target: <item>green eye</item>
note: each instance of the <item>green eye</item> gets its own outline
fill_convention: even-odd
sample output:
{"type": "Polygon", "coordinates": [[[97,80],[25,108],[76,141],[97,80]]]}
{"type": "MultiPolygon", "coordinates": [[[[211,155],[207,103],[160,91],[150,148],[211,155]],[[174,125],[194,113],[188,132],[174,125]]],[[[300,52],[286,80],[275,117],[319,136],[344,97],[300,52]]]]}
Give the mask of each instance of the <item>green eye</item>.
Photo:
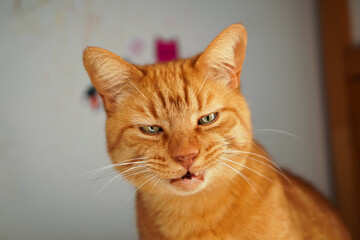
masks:
{"type": "Polygon", "coordinates": [[[161,128],[157,126],[144,126],[140,127],[141,131],[145,132],[143,133],[151,134],[155,134],[160,132],[163,131],[162,128],[161,128]]]}
{"type": "Polygon", "coordinates": [[[204,125],[209,124],[213,122],[214,122],[217,117],[218,113],[216,112],[217,113],[212,113],[199,119],[198,121],[198,125],[204,125]]]}

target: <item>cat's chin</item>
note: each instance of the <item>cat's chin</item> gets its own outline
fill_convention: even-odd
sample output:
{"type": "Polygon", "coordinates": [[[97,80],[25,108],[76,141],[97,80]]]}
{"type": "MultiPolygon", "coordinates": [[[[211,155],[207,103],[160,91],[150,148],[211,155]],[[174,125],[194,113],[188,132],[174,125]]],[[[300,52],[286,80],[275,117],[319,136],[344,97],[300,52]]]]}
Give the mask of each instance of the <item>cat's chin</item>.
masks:
{"type": "Polygon", "coordinates": [[[170,180],[170,184],[175,192],[178,194],[183,195],[187,195],[195,193],[199,191],[204,187],[205,173],[206,172],[202,172],[195,174],[189,172],[187,173],[181,177],[173,179],[170,180]]]}

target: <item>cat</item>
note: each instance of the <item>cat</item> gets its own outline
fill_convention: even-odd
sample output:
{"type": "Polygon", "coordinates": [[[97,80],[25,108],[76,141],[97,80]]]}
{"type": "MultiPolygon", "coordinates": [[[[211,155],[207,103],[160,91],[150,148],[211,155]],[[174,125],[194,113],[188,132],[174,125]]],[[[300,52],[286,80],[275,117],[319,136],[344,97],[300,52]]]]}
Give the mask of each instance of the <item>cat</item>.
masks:
{"type": "Polygon", "coordinates": [[[330,205],[318,192],[298,178],[283,171],[271,161],[267,153],[253,138],[250,112],[244,97],[240,91],[240,76],[245,56],[247,41],[247,32],[242,24],[234,24],[222,31],[202,53],[190,58],[144,66],[138,66],[127,62],[113,53],[97,47],[88,47],[84,50],[83,57],[84,66],[94,86],[103,100],[107,117],[106,124],[107,149],[115,169],[137,188],[136,202],[137,222],[140,239],[188,239],[252,239],[351,239],[348,231],[330,205]]]}

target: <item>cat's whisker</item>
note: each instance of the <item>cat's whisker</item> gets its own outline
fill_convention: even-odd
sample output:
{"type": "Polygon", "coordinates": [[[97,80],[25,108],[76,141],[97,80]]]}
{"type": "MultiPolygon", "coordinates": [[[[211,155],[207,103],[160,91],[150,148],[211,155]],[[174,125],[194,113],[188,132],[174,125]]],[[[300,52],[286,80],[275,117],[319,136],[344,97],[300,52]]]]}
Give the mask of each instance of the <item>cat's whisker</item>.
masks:
{"type": "Polygon", "coordinates": [[[130,79],[131,78],[126,77],[126,79],[140,94],[149,102],[147,103],[151,103],[151,101],[142,93],[130,79]]]}
{"type": "Polygon", "coordinates": [[[262,155],[251,152],[246,151],[236,150],[235,150],[228,149],[223,152],[225,153],[237,153],[248,154],[256,156],[261,158],[272,163],[274,162],[270,159],[262,155]]]}
{"type": "Polygon", "coordinates": [[[256,189],[256,188],[252,180],[250,179],[242,173],[236,169],[225,163],[218,159],[216,159],[218,162],[231,169],[237,173],[248,183],[258,196],[260,199],[261,197],[256,189]]]}
{"type": "Polygon", "coordinates": [[[232,154],[237,155],[244,154],[248,154],[259,157],[269,162],[275,166],[282,174],[281,175],[290,183],[291,183],[290,179],[287,177],[285,173],[280,166],[279,166],[273,161],[266,157],[262,155],[250,152],[245,151],[231,150],[226,150],[222,153],[227,154],[232,154]],[[240,154],[235,154],[238,153],[240,154]]]}
{"type": "Polygon", "coordinates": [[[290,184],[291,182],[290,180],[282,170],[282,169],[278,167],[273,163],[275,165],[271,165],[264,162],[258,159],[252,158],[251,157],[247,158],[247,159],[255,161],[268,167],[275,171],[281,176],[285,178],[290,184]]]}
{"type": "Polygon", "coordinates": [[[115,169],[113,172],[103,173],[102,175],[95,177],[91,179],[90,178],[83,181],[79,183],[79,185],[86,184],[90,182],[95,182],[103,178],[104,178],[114,175],[115,172],[116,174],[115,169]]]}
{"type": "Polygon", "coordinates": [[[107,165],[107,166],[94,169],[87,171],[78,175],[78,177],[79,177],[89,174],[93,173],[99,170],[99,169],[108,168],[109,165],[107,165]]]}
{"type": "Polygon", "coordinates": [[[152,171],[148,169],[142,171],[131,173],[126,174],[128,175],[123,175],[124,178],[127,177],[125,178],[137,175],[141,173],[150,172],[152,171]]]}
{"type": "Polygon", "coordinates": [[[120,172],[119,174],[118,174],[107,182],[106,184],[95,193],[94,197],[97,197],[107,186],[121,176],[120,172]]]}
{"type": "Polygon", "coordinates": [[[264,178],[270,182],[276,185],[280,185],[276,183],[266,176],[259,172],[251,168],[246,166],[247,165],[241,164],[239,163],[229,159],[223,157],[219,157],[222,159],[233,163],[243,167],[255,173],[264,178]]]}
{"type": "MultiPolygon", "coordinates": [[[[88,181],[96,182],[98,180],[102,178],[104,178],[112,175],[118,172],[114,169],[111,169],[113,172],[109,174],[104,175],[104,174],[101,176],[97,177],[93,179],[88,179],[88,181]]],[[[121,173],[119,174],[123,174],[128,171],[134,169],[132,168],[137,168],[142,167],[147,165],[148,164],[143,164],[145,165],[137,166],[132,167],[121,173]]],[[[91,175],[93,176],[96,174],[91,175]]]]}
{"type": "Polygon", "coordinates": [[[226,143],[221,146],[225,146],[240,145],[244,145],[248,143],[252,144],[254,146],[258,149],[265,153],[266,153],[265,151],[258,146],[255,142],[251,141],[240,141],[242,142],[230,143],[226,143]]]}
{"type": "Polygon", "coordinates": [[[240,157],[240,154],[248,154],[256,156],[261,158],[271,163],[279,170],[283,173],[285,174],[281,168],[273,161],[268,158],[265,157],[265,156],[258,154],[250,152],[234,150],[228,149],[223,152],[224,154],[228,154],[239,155],[240,157]]]}
{"type": "Polygon", "coordinates": [[[103,173],[103,174],[93,179],[93,181],[97,181],[104,178],[108,177],[113,176],[113,175],[119,173],[115,170],[111,170],[113,171],[107,173],[103,173]]]}
{"type": "MultiPolygon", "coordinates": [[[[257,149],[265,154],[266,154],[265,150],[260,147],[256,142],[250,141],[244,141],[242,142],[241,142],[237,144],[236,143],[234,144],[225,144],[222,146],[229,145],[240,145],[244,143],[250,143],[254,146],[257,148],[255,149],[257,149]]],[[[264,157],[266,156],[256,154],[256,156],[257,156],[270,162],[273,163],[276,167],[278,169],[282,172],[284,173],[284,171],[273,161],[268,158],[264,157]]],[[[228,150],[226,151],[240,151],[238,150],[226,149],[228,150]]],[[[245,152],[244,150],[244,153],[253,154],[253,155],[256,153],[249,152],[245,152]]]]}
{"type": "Polygon", "coordinates": [[[217,141],[216,143],[223,142],[224,142],[233,138],[235,137],[233,135],[232,137],[228,137],[228,138],[217,141]]]}
{"type": "Polygon", "coordinates": [[[97,181],[103,178],[110,177],[108,176],[113,176],[114,174],[118,174],[115,171],[115,169],[113,173],[112,171],[111,174],[106,174],[104,177],[104,174],[101,176],[94,178],[96,179],[87,180],[87,182],[91,181],[91,182],[86,191],[84,195],[84,199],[86,199],[89,193],[89,192],[97,181]]]}
{"type": "Polygon", "coordinates": [[[253,145],[257,149],[266,154],[266,153],[256,142],[249,140],[251,141],[242,141],[238,143],[240,144],[244,144],[249,143],[253,145]]]}
{"type": "Polygon", "coordinates": [[[120,172],[124,177],[125,174],[126,173],[133,170],[133,169],[145,167],[150,165],[148,164],[141,164],[131,167],[128,169],[122,172],[120,172]]]}
{"type": "MultiPolygon", "coordinates": [[[[122,162],[112,164],[102,167],[90,170],[79,175],[79,177],[95,172],[97,172],[99,170],[111,168],[115,166],[120,166],[119,164],[125,163],[124,164],[124,165],[133,163],[135,164],[140,162],[132,162],[129,161],[137,160],[146,160],[150,158],[131,158],[133,159],[128,159],[121,161],[122,162]],[[129,163],[127,162],[131,162],[129,163]]],[[[97,174],[95,173],[96,174],[92,174],[92,176],[97,174]]],[[[145,162],[146,161],[141,161],[141,162],[145,162]]]]}
{"type": "Polygon", "coordinates": [[[146,163],[145,165],[137,166],[132,167],[126,170],[125,171],[118,174],[103,186],[100,190],[96,192],[95,197],[99,195],[100,193],[101,192],[111,183],[121,176],[124,177],[128,177],[136,175],[141,173],[148,172],[150,171],[148,170],[146,170],[138,172],[132,173],[128,171],[131,171],[132,171],[137,168],[143,168],[147,166],[146,163]],[[127,173],[128,172],[128,174],[124,174],[127,173]]]}
{"type": "Polygon", "coordinates": [[[152,180],[156,177],[158,176],[156,175],[155,175],[143,183],[138,187],[135,189],[135,190],[130,196],[124,203],[122,206],[123,207],[125,206],[128,201],[132,198],[139,189],[147,183],[152,180]]]}
{"type": "Polygon", "coordinates": [[[253,131],[256,132],[260,134],[263,133],[272,133],[270,132],[282,134],[292,137],[297,140],[303,142],[303,139],[302,139],[296,135],[292,133],[282,130],[276,129],[258,129],[253,131]]]}
{"type": "Polygon", "coordinates": [[[104,170],[115,168],[113,167],[123,166],[135,164],[144,164],[148,162],[145,161],[138,161],[136,162],[118,163],[108,165],[104,167],[102,167],[98,169],[96,169],[96,171],[92,173],[90,177],[92,177],[99,173],[99,172],[106,171],[104,170]]]}
{"type": "Polygon", "coordinates": [[[124,163],[136,160],[147,160],[151,158],[148,157],[141,157],[137,158],[133,158],[124,160],[119,160],[118,162],[124,163]]]}
{"type": "Polygon", "coordinates": [[[204,86],[206,81],[208,78],[210,74],[210,73],[209,71],[203,81],[199,91],[197,95],[198,98],[204,86]]]}
{"type": "Polygon", "coordinates": [[[148,170],[133,173],[131,174],[125,175],[126,172],[132,171],[137,168],[143,168],[147,166],[145,165],[141,165],[139,166],[135,166],[128,169],[123,172],[118,173],[118,174],[109,181],[99,190],[98,190],[94,196],[96,197],[97,196],[111,183],[121,176],[123,177],[127,177],[139,174],[145,172],[150,171],[148,170]]]}
{"type": "Polygon", "coordinates": [[[153,186],[151,190],[151,193],[155,188],[155,187],[161,179],[162,178],[159,174],[158,177],[158,179],[154,181],[156,181],[153,186]]]}

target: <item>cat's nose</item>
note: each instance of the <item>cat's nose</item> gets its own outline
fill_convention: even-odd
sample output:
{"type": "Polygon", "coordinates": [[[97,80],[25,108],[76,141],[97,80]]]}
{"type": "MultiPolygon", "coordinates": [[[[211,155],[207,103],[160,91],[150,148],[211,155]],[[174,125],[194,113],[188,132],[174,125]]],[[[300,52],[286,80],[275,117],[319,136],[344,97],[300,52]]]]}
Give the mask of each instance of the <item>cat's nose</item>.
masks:
{"type": "Polygon", "coordinates": [[[189,170],[190,168],[193,164],[195,160],[198,155],[198,149],[194,148],[186,154],[182,155],[183,154],[172,157],[181,164],[185,169],[189,170]]]}
{"type": "Polygon", "coordinates": [[[184,143],[185,142],[172,144],[171,143],[172,147],[170,147],[170,154],[172,158],[183,166],[186,170],[190,169],[199,153],[199,146],[197,142],[198,141],[194,141],[190,142],[184,143]]]}
{"type": "Polygon", "coordinates": [[[185,155],[180,155],[173,157],[173,158],[181,164],[185,169],[189,170],[190,168],[193,164],[195,160],[198,155],[198,149],[195,150],[190,153],[185,155]]]}

